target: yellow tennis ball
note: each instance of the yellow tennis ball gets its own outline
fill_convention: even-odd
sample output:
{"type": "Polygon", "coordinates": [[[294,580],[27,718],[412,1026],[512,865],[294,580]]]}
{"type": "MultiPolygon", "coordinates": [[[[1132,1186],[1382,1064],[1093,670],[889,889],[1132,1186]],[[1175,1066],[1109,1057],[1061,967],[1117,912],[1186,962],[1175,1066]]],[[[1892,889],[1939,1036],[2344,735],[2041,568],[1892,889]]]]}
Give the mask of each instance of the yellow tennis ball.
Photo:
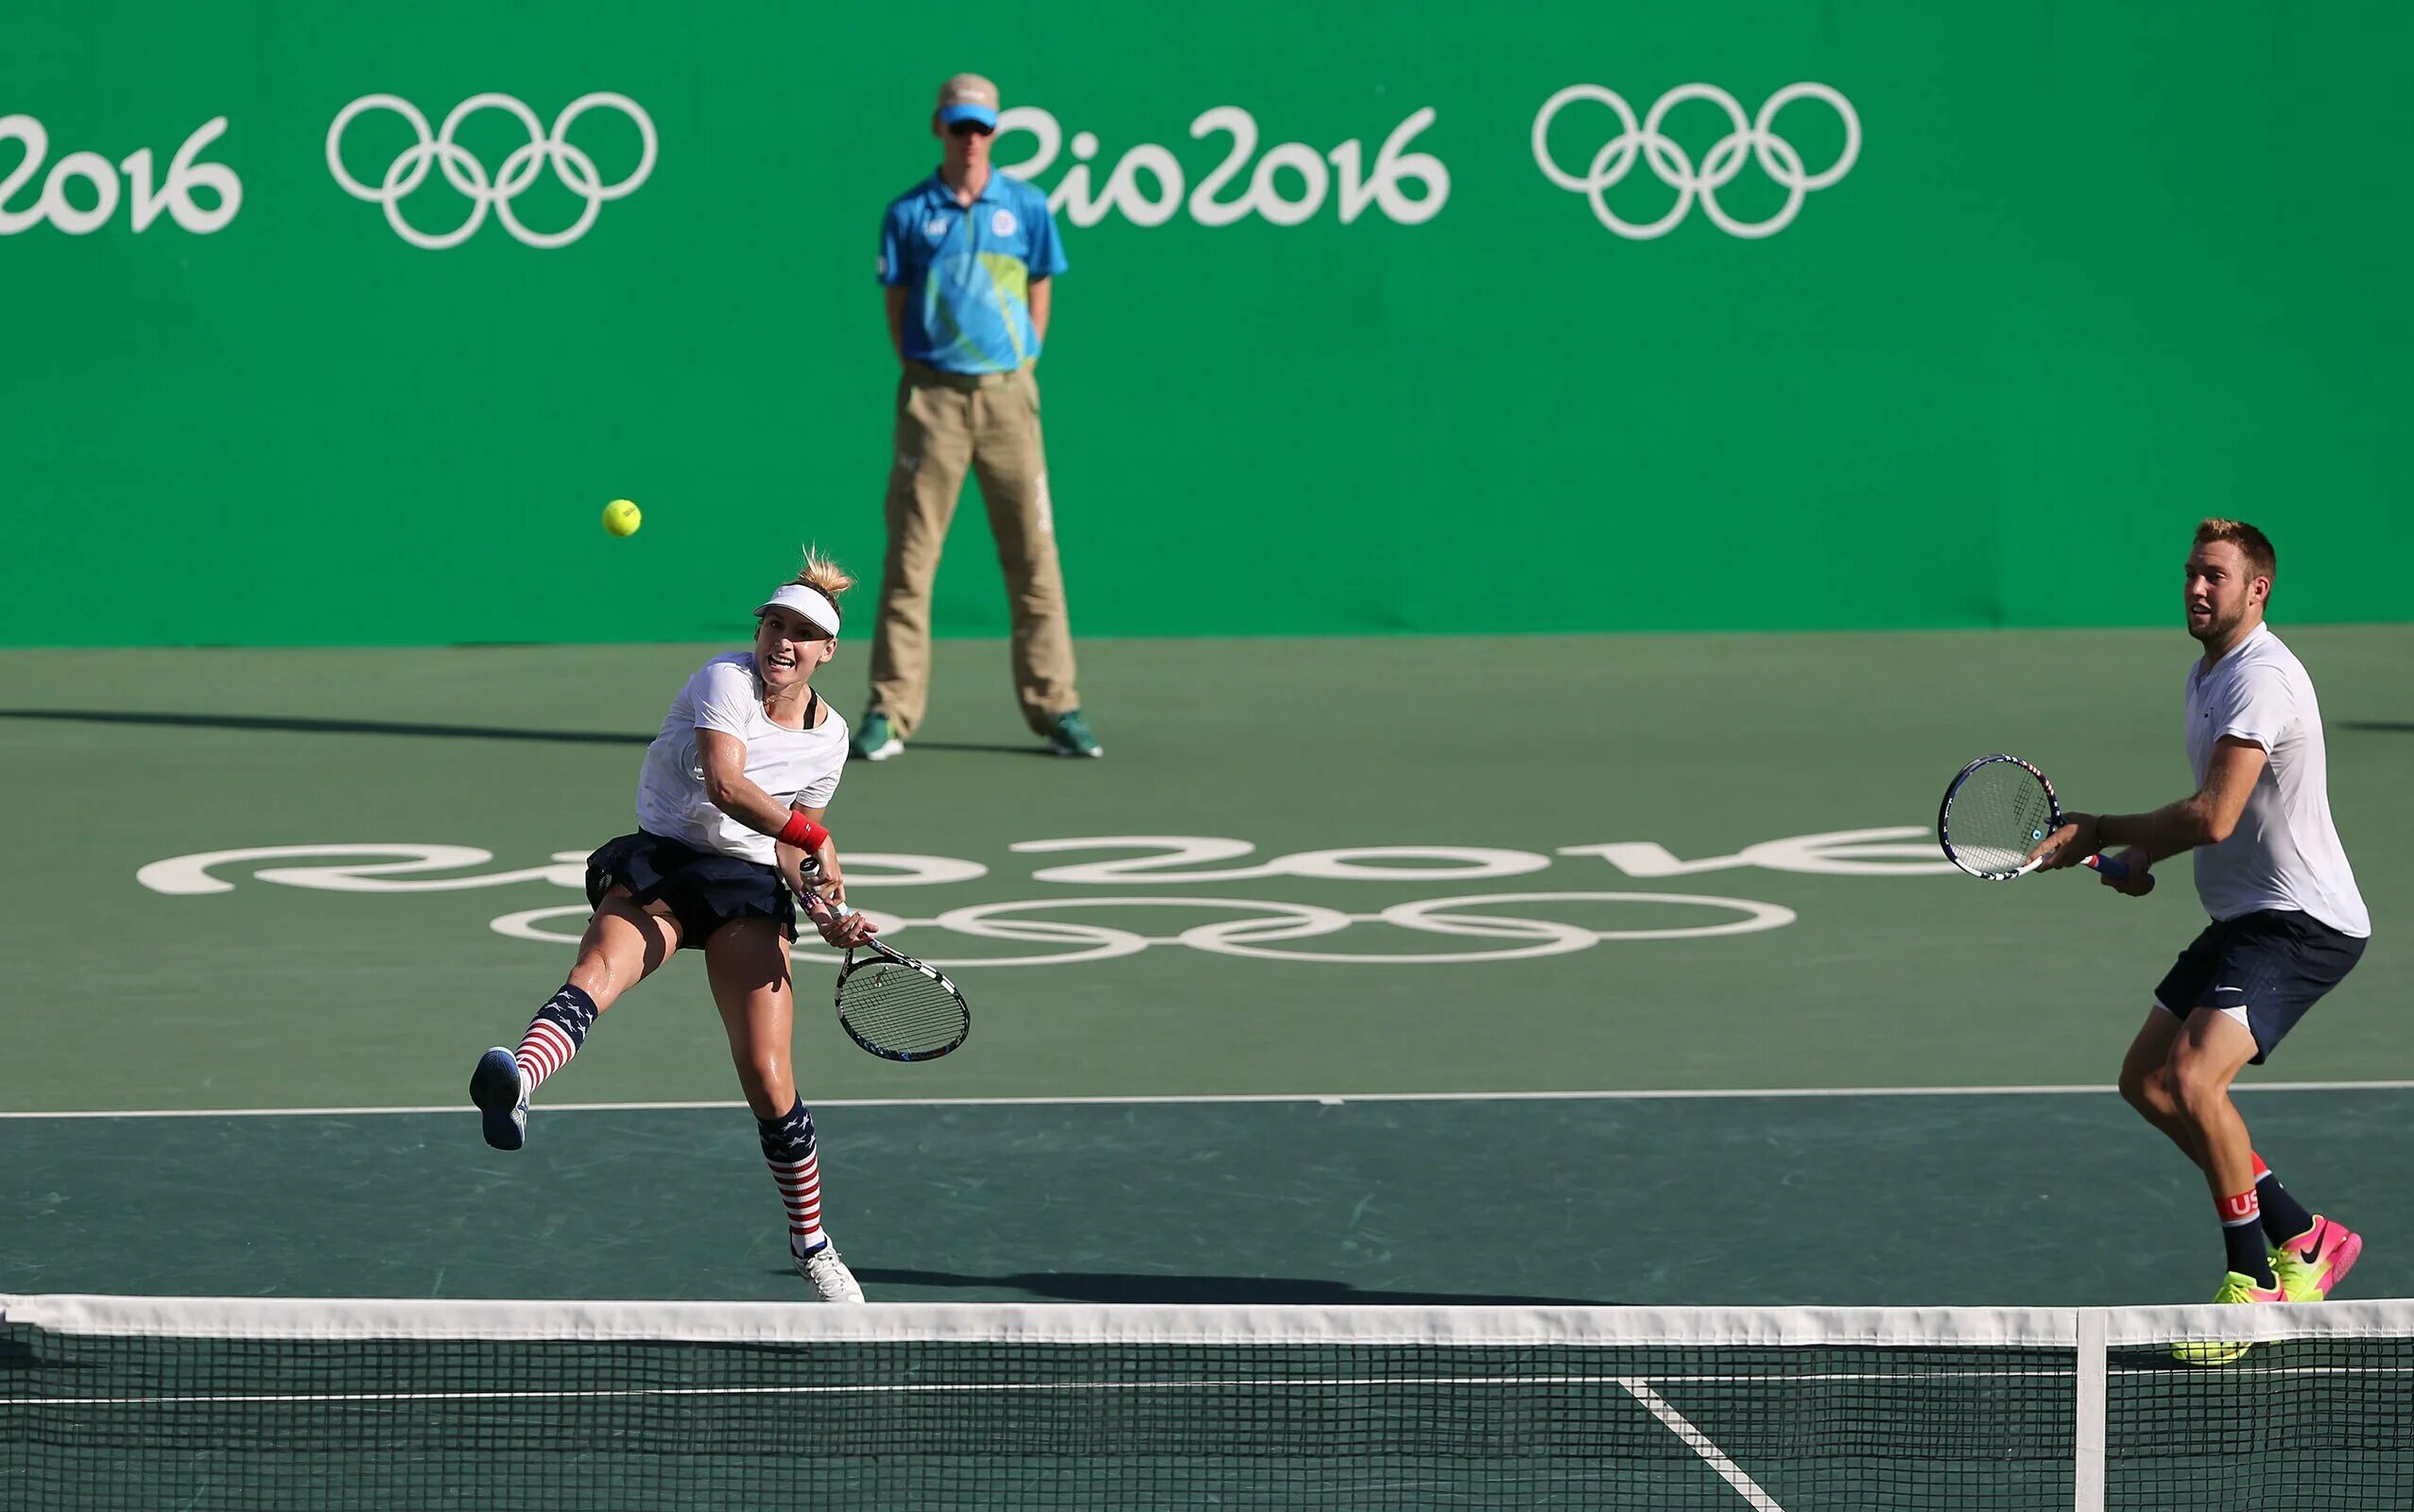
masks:
{"type": "Polygon", "coordinates": [[[615,537],[627,537],[634,534],[643,523],[640,509],[631,500],[616,498],[605,507],[602,516],[603,528],[615,537]]]}

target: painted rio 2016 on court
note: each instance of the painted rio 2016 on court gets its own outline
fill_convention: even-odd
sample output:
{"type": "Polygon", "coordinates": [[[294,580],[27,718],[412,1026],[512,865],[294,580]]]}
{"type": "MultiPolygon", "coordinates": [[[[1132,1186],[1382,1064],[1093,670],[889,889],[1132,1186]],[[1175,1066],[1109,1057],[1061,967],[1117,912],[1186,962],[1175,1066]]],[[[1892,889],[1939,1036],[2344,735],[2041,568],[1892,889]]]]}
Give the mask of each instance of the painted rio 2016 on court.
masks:
{"type": "MultiPolygon", "coordinates": [[[[866,907],[886,934],[914,933],[918,954],[940,968],[1067,965],[1133,955],[1152,946],[1174,945],[1228,956],[1323,964],[1423,965],[1507,960],[1570,954],[1606,942],[1691,939],[1769,931],[1795,921],[1793,910],[1766,901],[1692,893],[1578,889],[1457,892],[1363,911],[1293,902],[1163,892],[983,902],[922,914],[866,907]],[[1143,933],[1102,921],[1112,910],[1161,915],[1181,910],[1212,917],[1171,933],[1143,933]],[[1042,949],[1027,954],[940,954],[938,935],[1042,949]],[[1380,948],[1384,932],[1463,941],[1445,949],[1403,952],[1380,948]],[[1348,934],[1378,938],[1377,948],[1353,951],[1304,945],[1348,934]]],[[[1896,877],[1948,872],[1923,825],[1826,832],[1761,842],[1729,854],[1682,859],[1654,841],[1620,841],[1561,847],[1553,851],[1447,846],[1373,846],[1309,850],[1258,859],[1253,843],[1223,837],[1146,835],[1065,837],[1017,842],[1008,849],[1020,856],[1120,850],[1122,856],[1039,867],[1029,880],[1060,886],[1149,888],[1283,879],[1348,883],[1474,885],[1535,874],[1576,860],[1599,861],[1628,879],[1654,880],[1745,869],[1824,876],[1896,877]]],[[[226,850],[166,858],[140,868],[138,882],[170,897],[225,893],[235,886],[221,874],[247,870],[255,881],[323,891],[385,894],[437,892],[535,884],[581,888],[585,853],[560,850],[543,866],[484,871],[493,854],[469,846],[363,842],[226,850]]],[[[847,858],[849,887],[871,891],[976,882],[991,873],[981,862],[929,854],[864,852],[847,858]]],[[[553,944],[576,939],[590,910],[582,903],[512,911],[490,921],[497,934],[553,944]]]]}

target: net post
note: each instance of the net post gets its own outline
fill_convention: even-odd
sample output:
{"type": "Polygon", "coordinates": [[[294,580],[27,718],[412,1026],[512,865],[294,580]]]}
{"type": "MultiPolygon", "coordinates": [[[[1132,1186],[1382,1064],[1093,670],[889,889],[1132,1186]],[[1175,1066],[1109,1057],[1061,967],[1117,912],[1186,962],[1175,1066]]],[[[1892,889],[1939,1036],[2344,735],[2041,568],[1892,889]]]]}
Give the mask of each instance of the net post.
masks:
{"type": "Polygon", "coordinates": [[[2107,1387],[2107,1314],[2103,1309],[2092,1308],[2077,1312],[2074,1420],[2074,1512],[2104,1512],[2106,1497],[2107,1387]]]}

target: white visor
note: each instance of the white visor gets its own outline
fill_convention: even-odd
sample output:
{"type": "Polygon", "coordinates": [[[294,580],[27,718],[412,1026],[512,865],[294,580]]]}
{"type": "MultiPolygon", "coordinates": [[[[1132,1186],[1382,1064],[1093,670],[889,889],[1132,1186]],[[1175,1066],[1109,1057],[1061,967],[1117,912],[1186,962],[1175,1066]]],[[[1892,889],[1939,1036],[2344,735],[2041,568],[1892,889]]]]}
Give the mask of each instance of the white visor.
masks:
{"type": "Polygon", "coordinates": [[[836,639],[839,631],[839,616],[835,605],[829,597],[819,590],[801,584],[791,583],[783,586],[758,608],[757,616],[774,607],[787,609],[836,639]]]}

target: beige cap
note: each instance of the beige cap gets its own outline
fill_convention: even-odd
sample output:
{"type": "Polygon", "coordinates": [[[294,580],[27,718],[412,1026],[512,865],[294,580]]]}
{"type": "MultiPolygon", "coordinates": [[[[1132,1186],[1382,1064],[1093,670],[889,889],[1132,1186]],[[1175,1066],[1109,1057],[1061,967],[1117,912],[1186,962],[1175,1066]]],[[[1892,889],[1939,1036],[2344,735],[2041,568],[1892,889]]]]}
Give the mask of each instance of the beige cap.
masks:
{"type": "Polygon", "coordinates": [[[938,112],[940,125],[949,125],[960,120],[973,120],[993,129],[997,123],[1000,97],[997,86],[988,78],[974,74],[963,73],[951,77],[940,87],[938,97],[938,112]]]}

